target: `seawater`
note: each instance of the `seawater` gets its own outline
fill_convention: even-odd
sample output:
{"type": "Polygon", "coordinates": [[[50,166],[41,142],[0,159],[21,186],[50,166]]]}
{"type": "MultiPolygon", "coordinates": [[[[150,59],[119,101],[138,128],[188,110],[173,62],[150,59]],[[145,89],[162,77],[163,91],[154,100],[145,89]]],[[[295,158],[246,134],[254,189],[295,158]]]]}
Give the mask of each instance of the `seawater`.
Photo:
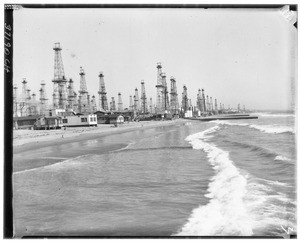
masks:
{"type": "Polygon", "coordinates": [[[205,122],[188,121],[180,125],[140,130],[47,148],[37,149],[34,154],[38,155],[33,160],[29,150],[14,156],[15,171],[13,175],[14,197],[14,224],[16,237],[27,235],[38,235],[49,236],[53,235],[122,236],[282,236],[289,227],[296,235],[296,158],[294,116],[290,114],[260,113],[258,120],[246,120],[205,122]]]}

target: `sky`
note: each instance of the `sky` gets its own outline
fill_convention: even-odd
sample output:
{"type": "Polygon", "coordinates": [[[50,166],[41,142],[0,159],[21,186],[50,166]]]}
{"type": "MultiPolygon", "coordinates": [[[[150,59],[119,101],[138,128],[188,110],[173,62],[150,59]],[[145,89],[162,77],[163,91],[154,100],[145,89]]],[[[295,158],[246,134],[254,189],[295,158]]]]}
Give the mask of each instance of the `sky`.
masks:
{"type": "Polygon", "coordinates": [[[183,85],[187,86],[188,97],[195,106],[198,88],[204,89],[205,93],[227,106],[234,108],[239,104],[249,109],[259,109],[288,110],[293,109],[295,100],[296,60],[297,29],[288,22],[278,9],[166,9],[73,9],[22,9],[14,12],[14,84],[18,86],[20,94],[22,86],[22,79],[26,78],[29,88],[38,95],[41,81],[45,81],[50,105],[52,100],[54,69],[54,43],[60,42],[62,49],[61,53],[66,77],[75,80],[75,91],[79,91],[80,81],[79,71],[81,66],[85,69],[87,88],[90,94],[98,98],[99,82],[99,72],[103,72],[109,101],[120,92],[125,107],[129,106],[129,96],[134,94],[135,88],[141,89],[141,80],[145,82],[147,99],[152,98],[156,103],[157,62],[162,62],[162,70],[166,73],[168,86],[170,89],[170,76],[175,77],[180,104],[183,85]]]}

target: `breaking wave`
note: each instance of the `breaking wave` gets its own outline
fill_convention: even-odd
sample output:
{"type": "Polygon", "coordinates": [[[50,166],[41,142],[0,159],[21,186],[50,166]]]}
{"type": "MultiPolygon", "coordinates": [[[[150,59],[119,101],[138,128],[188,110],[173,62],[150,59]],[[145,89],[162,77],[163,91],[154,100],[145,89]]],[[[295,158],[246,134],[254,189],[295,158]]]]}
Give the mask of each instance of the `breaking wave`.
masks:
{"type": "Polygon", "coordinates": [[[247,126],[254,129],[261,131],[265,133],[274,134],[286,133],[290,133],[294,134],[295,133],[293,128],[291,127],[279,125],[274,124],[272,125],[253,125],[246,123],[237,123],[226,121],[221,121],[215,120],[217,121],[209,121],[212,123],[216,123],[221,125],[240,126],[247,126]]]}
{"type": "Polygon", "coordinates": [[[215,123],[223,125],[239,126],[248,126],[251,124],[245,123],[237,123],[221,120],[213,120],[215,121],[210,121],[210,123],[215,123]]]}
{"type": "Polygon", "coordinates": [[[288,162],[292,161],[292,160],[284,156],[280,155],[276,156],[274,160],[281,161],[288,161],[288,162]]]}
{"type": "Polygon", "coordinates": [[[259,130],[265,133],[273,133],[277,134],[284,133],[294,133],[294,131],[292,127],[277,125],[251,125],[248,127],[253,128],[259,130]]]}
{"type": "Polygon", "coordinates": [[[44,171],[54,169],[58,169],[69,168],[72,166],[77,166],[85,163],[83,162],[85,157],[90,156],[90,154],[86,154],[88,155],[77,156],[79,157],[67,159],[59,161],[49,164],[33,168],[19,171],[13,172],[13,175],[22,174],[22,173],[31,172],[39,170],[44,171]]]}
{"type": "Polygon", "coordinates": [[[176,235],[183,236],[193,235],[194,236],[209,236],[213,235],[226,236],[230,235],[243,236],[249,236],[253,234],[251,225],[243,199],[246,193],[247,180],[239,171],[229,157],[229,153],[220,149],[213,144],[205,142],[210,137],[206,134],[210,134],[220,129],[217,125],[206,130],[189,136],[185,139],[192,145],[194,149],[201,149],[205,151],[209,160],[215,171],[216,175],[212,178],[208,188],[209,193],[204,196],[210,198],[209,203],[193,210],[192,214],[188,220],[188,221],[176,235]]]}

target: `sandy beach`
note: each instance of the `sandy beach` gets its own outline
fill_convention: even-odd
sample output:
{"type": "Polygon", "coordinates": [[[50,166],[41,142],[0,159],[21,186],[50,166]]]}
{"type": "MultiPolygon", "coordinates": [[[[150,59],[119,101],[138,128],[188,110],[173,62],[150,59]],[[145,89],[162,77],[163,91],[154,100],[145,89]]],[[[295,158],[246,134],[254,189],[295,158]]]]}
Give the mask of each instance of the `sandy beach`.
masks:
{"type": "Polygon", "coordinates": [[[17,152],[23,151],[32,146],[39,148],[46,146],[61,144],[68,142],[86,140],[95,138],[101,136],[120,133],[131,131],[139,129],[144,129],[162,126],[168,126],[176,124],[184,123],[187,121],[183,119],[176,119],[178,120],[162,121],[149,121],[131,122],[122,124],[117,127],[111,124],[100,124],[96,127],[69,127],[65,129],[53,130],[13,130],[13,143],[14,151],[17,152]]]}

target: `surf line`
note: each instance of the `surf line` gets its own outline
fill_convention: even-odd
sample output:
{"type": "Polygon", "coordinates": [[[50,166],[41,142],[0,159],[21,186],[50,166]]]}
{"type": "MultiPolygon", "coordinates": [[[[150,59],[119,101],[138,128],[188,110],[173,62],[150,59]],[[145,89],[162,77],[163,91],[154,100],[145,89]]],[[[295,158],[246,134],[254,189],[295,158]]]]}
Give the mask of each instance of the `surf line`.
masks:
{"type": "Polygon", "coordinates": [[[235,235],[240,236],[249,236],[253,234],[250,218],[247,212],[243,199],[246,194],[246,190],[247,180],[234,165],[233,161],[230,160],[229,153],[220,149],[213,144],[206,141],[212,137],[207,135],[215,132],[221,128],[217,125],[206,130],[189,136],[185,140],[187,141],[192,145],[193,149],[200,149],[207,153],[207,157],[216,174],[212,177],[208,187],[208,192],[205,196],[211,199],[209,203],[194,209],[187,223],[174,235],[179,236],[231,236],[235,235]]]}

